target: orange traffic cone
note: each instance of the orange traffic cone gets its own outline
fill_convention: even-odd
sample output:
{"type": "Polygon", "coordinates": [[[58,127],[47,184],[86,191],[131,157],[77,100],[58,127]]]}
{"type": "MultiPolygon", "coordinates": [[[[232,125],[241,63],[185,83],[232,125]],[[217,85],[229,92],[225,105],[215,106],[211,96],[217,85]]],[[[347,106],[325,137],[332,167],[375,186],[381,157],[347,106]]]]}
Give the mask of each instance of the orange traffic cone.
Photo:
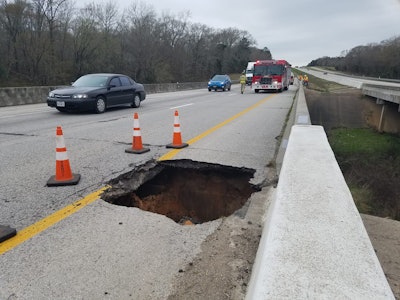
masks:
{"type": "Polygon", "coordinates": [[[142,142],[140,130],[138,115],[138,113],[135,113],[134,116],[133,132],[133,136],[132,147],[125,150],[125,152],[130,153],[140,154],[143,153],[150,151],[150,149],[148,148],[144,148],[142,144],[142,142]]]}
{"type": "Polygon", "coordinates": [[[179,148],[177,149],[183,148],[188,146],[188,144],[186,143],[182,143],[181,132],[180,126],[179,119],[178,111],[175,111],[174,122],[173,138],[173,142],[170,144],[166,145],[167,148],[179,148]]]}
{"type": "Polygon", "coordinates": [[[78,183],[80,179],[80,174],[72,174],[71,170],[68,157],[61,126],[57,126],[56,133],[56,176],[51,176],[47,183],[47,186],[57,186],[74,185],[78,183]]]}

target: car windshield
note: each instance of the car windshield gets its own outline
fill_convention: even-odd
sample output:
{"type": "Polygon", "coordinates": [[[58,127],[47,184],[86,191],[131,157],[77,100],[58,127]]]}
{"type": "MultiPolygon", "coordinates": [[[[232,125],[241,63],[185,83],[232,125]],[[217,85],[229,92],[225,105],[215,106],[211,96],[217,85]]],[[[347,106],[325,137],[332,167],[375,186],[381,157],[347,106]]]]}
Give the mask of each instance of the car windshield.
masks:
{"type": "Polygon", "coordinates": [[[108,77],[104,75],[86,75],[81,77],[72,84],[72,86],[77,87],[102,87],[106,86],[107,80],[108,77]]]}
{"type": "Polygon", "coordinates": [[[222,75],[215,75],[212,79],[212,80],[217,81],[224,81],[226,78],[226,76],[222,75]]]}

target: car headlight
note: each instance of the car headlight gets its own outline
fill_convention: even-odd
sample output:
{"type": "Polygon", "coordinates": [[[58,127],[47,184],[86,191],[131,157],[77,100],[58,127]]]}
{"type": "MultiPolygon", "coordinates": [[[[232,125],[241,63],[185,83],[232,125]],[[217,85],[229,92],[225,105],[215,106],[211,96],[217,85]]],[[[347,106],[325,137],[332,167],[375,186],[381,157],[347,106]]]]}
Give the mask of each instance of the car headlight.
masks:
{"type": "Polygon", "coordinates": [[[53,98],[55,94],[53,92],[49,92],[49,95],[47,95],[51,98],[53,98]]]}
{"type": "Polygon", "coordinates": [[[88,95],[86,94],[77,94],[73,95],[73,98],[77,99],[81,99],[88,98],[88,95]]]}
{"type": "Polygon", "coordinates": [[[273,81],[273,85],[278,85],[278,81],[273,81]]]}

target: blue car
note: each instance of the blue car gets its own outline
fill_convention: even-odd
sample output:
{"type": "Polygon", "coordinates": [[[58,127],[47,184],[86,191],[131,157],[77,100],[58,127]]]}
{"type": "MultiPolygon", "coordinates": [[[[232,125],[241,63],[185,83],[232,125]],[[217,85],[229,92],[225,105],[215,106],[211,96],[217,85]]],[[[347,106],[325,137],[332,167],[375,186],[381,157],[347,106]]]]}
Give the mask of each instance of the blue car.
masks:
{"type": "Polygon", "coordinates": [[[208,91],[222,89],[220,90],[224,91],[227,89],[229,92],[231,88],[231,80],[229,76],[227,75],[214,75],[210,81],[208,83],[208,91]]]}

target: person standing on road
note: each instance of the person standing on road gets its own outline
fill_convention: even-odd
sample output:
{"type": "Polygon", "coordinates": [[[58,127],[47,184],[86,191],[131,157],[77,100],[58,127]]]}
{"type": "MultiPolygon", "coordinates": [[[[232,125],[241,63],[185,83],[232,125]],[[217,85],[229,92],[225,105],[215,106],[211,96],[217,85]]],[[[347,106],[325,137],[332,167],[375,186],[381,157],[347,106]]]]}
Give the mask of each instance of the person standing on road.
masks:
{"type": "Polygon", "coordinates": [[[308,86],[308,76],[305,74],[303,78],[303,84],[304,86],[308,86]]]}
{"type": "Polygon", "coordinates": [[[246,81],[245,71],[243,71],[240,77],[239,82],[240,80],[241,90],[241,94],[243,94],[245,89],[246,81]]]}

